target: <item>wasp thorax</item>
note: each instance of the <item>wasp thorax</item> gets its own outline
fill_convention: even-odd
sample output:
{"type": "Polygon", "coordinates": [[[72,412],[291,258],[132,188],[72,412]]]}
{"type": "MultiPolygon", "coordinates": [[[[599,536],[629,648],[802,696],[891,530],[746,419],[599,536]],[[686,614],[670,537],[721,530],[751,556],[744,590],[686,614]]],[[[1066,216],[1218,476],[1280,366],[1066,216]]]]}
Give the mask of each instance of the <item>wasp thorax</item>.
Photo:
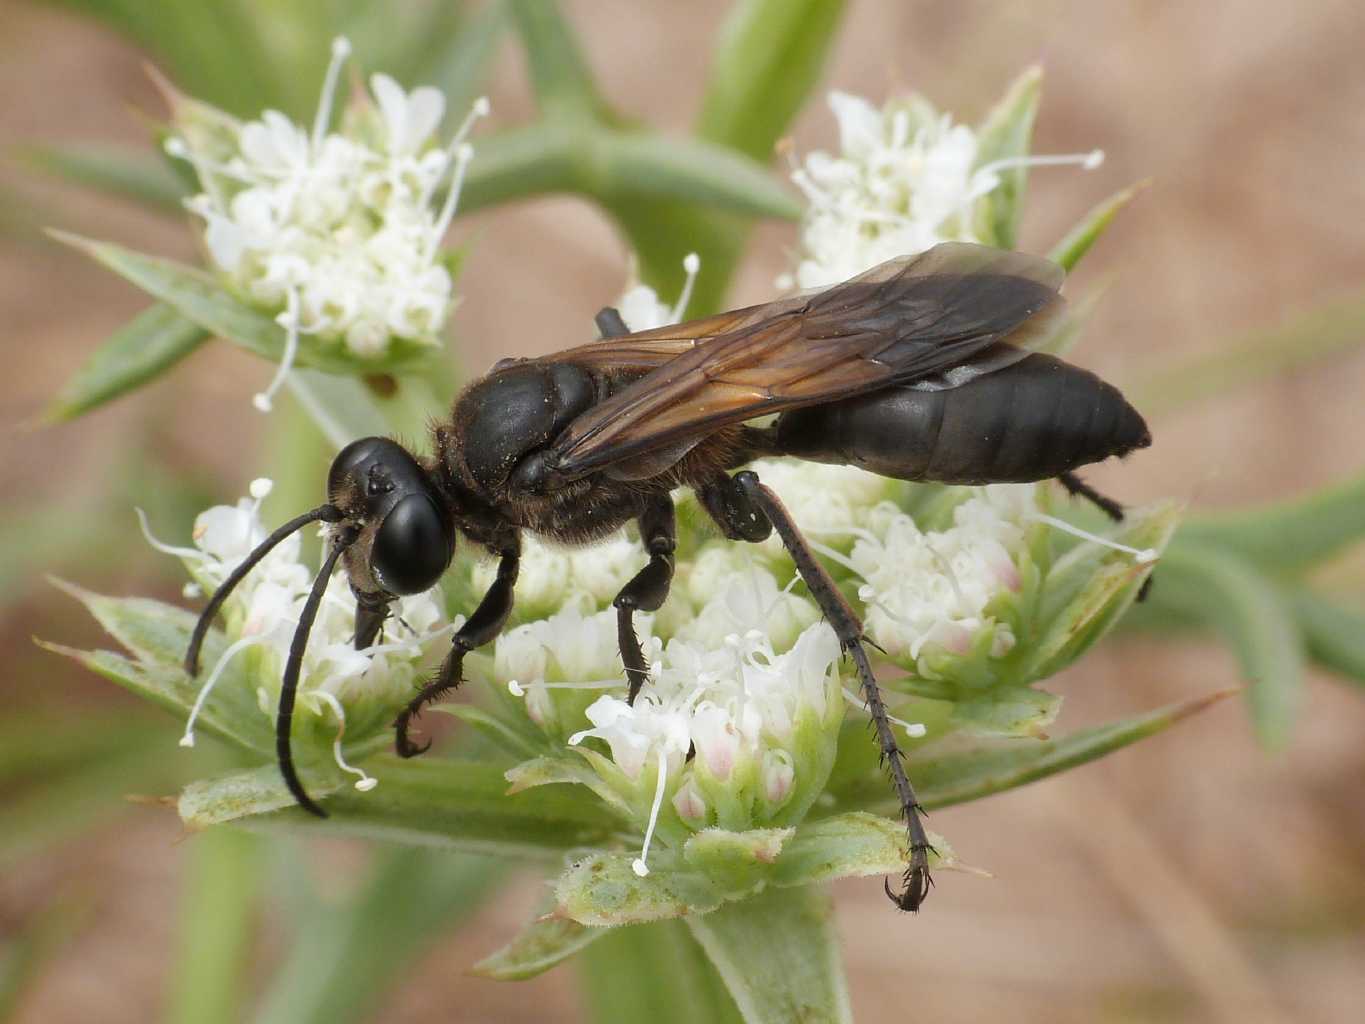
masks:
{"type": "Polygon", "coordinates": [[[378,589],[393,595],[417,594],[433,586],[452,560],[455,541],[453,523],[443,501],[424,470],[407,450],[389,438],[371,437],[355,441],[340,452],[332,464],[328,482],[329,498],[361,532],[348,563],[353,583],[361,592],[378,589]]]}

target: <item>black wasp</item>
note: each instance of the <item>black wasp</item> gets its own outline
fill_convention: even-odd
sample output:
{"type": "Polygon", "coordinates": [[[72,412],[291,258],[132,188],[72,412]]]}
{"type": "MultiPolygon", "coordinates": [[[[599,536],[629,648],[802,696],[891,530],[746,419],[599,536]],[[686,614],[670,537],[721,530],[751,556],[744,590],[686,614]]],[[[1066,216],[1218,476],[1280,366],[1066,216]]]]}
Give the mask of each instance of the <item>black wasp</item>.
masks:
{"type": "Polygon", "coordinates": [[[632,614],[661,607],[674,571],[675,517],[671,491],[688,486],[726,538],[757,543],[775,529],[855,667],[908,828],[910,861],[900,893],[887,892],[904,909],[917,909],[929,888],[928,845],[917,802],[863,645],[861,625],[777,498],[745,465],[759,457],[785,456],[861,467],[892,478],[966,484],[1054,479],[1118,517],[1121,507],[1082,484],[1071,470],[1151,443],[1145,422],[1113,386],[1052,356],[1028,350],[1031,339],[1046,337],[1061,309],[1062,268],[1036,257],[963,243],[945,243],[917,256],[894,259],[830,289],[631,335],[610,307],[597,316],[602,340],[545,357],[503,360],[456,398],[450,420],[433,427],[434,455],[419,458],[385,437],[362,438],[343,449],[330,467],[326,503],[275,530],[225,581],[202,612],[185,666],[194,675],[204,634],[229,591],[282,539],[311,521],[332,523],[331,546],[302,613],[286,664],[277,717],[277,760],[297,803],[320,817],[326,814],[305,792],[291,759],[290,729],[304,647],[327,581],[343,559],[357,603],[356,648],[373,645],[393,600],[434,586],[451,562],[458,533],[500,558],[495,581],[458,632],[439,672],[397,716],[396,751],[405,758],[424,752],[407,735],[412,717],[460,682],[464,656],[495,638],[511,612],[522,531],[567,544],[590,544],[634,519],[650,561],[618,594],[619,645],[632,703],[648,677],[632,614]]]}

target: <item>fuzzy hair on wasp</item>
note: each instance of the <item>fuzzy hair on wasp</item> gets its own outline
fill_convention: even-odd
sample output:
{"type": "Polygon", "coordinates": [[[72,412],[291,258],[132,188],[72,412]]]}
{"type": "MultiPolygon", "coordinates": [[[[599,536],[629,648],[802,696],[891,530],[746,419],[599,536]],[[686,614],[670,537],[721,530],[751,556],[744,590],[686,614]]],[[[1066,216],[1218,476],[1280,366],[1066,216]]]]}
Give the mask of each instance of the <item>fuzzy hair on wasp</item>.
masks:
{"type": "Polygon", "coordinates": [[[395,746],[404,758],[424,752],[408,733],[424,707],[460,684],[465,655],[496,638],[511,612],[523,534],[571,545],[591,544],[633,520],[650,561],[616,596],[619,648],[631,703],[649,679],[633,616],[658,609],[667,597],[674,570],[674,489],[690,488],[719,531],[731,541],[760,542],[776,531],[857,674],[908,833],[909,863],[899,890],[886,892],[901,909],[917,910],[929,890],[929,846],[918,803],[865,649],[862,626],[775,493],[745,466],[756,458],[782,456],[858,467],[896,479],[963,484],[1057,480],[1117,518],[1123,509],[1076,478],[1075,469],[1149,445],[1145,421],[1111,384],[1030,346],[1049,335],[1063,311],[1061,267],[1039,257],[951,241],[914,256],[895,258],[832,288],[638,333],[628,333],[614,309],[598,314],[600,340],[540,358],[503,360],[459,393],[448,420],[433,426],[433,454],[418,457],[387,437],[366,437],[344,447],[329,468],[326,502],[272,532],[222,584],[202,612],[185,659],[187,672],[197,674],[201,642],[228,593],[285,537],[313,521],[330,525],[330,547],[301,615],[285,667],[276,722],[277,758],[288,789],[305,810],[327,816],[304,788],[293,762],[289,733],[303,655],[326,582],[341,561],[357,603],[355,647],[373,645],[395,599],[432,588],[450,564],[459,536],[490,551],[499,561],[495,580],[458,632],[439,671],[396,717],[395,746]]]}

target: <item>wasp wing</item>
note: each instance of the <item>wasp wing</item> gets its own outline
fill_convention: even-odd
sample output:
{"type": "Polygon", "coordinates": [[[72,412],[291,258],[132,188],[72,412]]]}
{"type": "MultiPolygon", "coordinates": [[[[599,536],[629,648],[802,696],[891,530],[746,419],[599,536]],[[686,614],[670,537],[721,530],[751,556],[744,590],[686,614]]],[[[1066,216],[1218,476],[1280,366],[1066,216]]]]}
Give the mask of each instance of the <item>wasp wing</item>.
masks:
{"type": "Polygon", "coordinates": [[[649,371],[720,336],[736,333],[806,305],[811,295],[799,295],[685,322],[600,340],[543,357],[544,361],[573,363],[606,370],[649,371]]]}
{"type": "Polygon", "coordinates": [[[1041,258],[965,243],[944,243],[920,255],[892,260],[823,292],[585,346],[563,356],[597,350],[605,360],[610,352],[671,356],[631,384],[575,419],[551,446],[548,459],[560,477],[572,479],[659,448],[687,451],[686,439],[698,439],[719,428],[782,410],[844,398],[894,384],[921,381],[928,387],[952,387],[1021,357],[1041,314],[1060,310],[1061,267],[1041,258]]]}

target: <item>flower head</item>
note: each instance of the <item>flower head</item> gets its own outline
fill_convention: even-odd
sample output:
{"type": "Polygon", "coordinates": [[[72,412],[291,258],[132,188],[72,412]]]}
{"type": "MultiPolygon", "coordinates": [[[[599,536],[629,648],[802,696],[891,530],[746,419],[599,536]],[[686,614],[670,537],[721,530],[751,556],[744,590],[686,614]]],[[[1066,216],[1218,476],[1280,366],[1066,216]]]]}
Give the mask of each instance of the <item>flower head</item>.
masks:
{"type": "MultiPolygon", "coordinates": [[[[340,754],[340,734],[349,728],[353,740],[365,739],[388,725],[394,707],[402,703],[439,653],[438,640],[451,628],[438,626],[443,615],[430,593],[403,597],[396,604],[390,634],[366,650],[355,650],[355,602],[341,573],[330,579],[306,649],[299,684],[299,713],[337,731],[335,753],[342,768],[351,771],[340,754]]],[[[316,572],[300,560],[301,537],[294,533],[270,552],[232,593],[223,608],[229,645],[205,677],[181,743],[193,747],[195,722],[228,665],[238,655],[249,656],[248,676],[256,682],[257,705],[268,718],[274,717],[281,677],[297,623],[316,572]]],[[[215,506],[198,515],[192,534],[194,547],[169,547],[147,536],[158,549],[181,557],[200,591],[210,592],[217,588],[267,535],[259,510],[272,485],[265,478],[252,483],[250,496],[231,506],[215,506]]],[[[357,787],[369,788],[363,776],[357,787]]]]}
{"type": "Polygon", "coordinates": [[[840,150],[837,155],[815,150],[793,168],[792,179],[810,204],[803,222],[800,260],[792,284],[801,289],[825,287],[847,279],[893,257],[921,252],[942,241],[987,241],[977,235],[976,205],[1001,185],[1001,171],[1013,166],[1067,162],[1094,168],[1103,159],[1099,151],[1074,157],[1035,157],[983,162],[980,158],[980,138],[970,127],[954,123],[950,115],[937,113],[922,97],[892,102],[879,109],[860,97],[836,91],[829,95],[829,104],[839,126],[840,150]]]}
{"type": "Polygon", "coordinates": [[[981,634],[989,635],[988,657],[1001,658],[1016,644],[1017,605],[1026,595],[1025,580],[1036,590],[1037,569],[1033,562],[1036,545],[1029,544],[1038,527],[1023,516],[1038,509],[1035,485],[991,485],[958,504],[952,513],[952,525],[942,530],[922,530],[911,516],[889,502],[876,508],[852,547],[848,563],[861,581],[857,596],[866,605],[865,626],[868,636],[889,654],[925,672],[928,653],[968,655],[981,634]]]}
{"type": "Polygon", "coordinates": [[[167,151],[192,163],[204,190],[186,203],[205,223],[205,244],[214,266],[246,301],[275,313],[291,339],[279,377],[256,403],[264,409],[284,377],[302,334],[341,347],[362,359],[385,355],[394,339],[418,345],[434,345],[453,303],[451,274],[438,249],[452,216],[472,150],[465,140],[476,118],[488,112],[487,100],[480,99],[447,146],[436,146],[433,136],[444,114],[445,100],[438,90],[423,86],[408,94],[386,74],[371,76],[372,105],[361,105],[344,117],[342,131],[330,131],[333,94],[350,45],[337,40],[311,133],[274,109],[243,125],[194,103],[177,106],[178,134],[167,141],[167,151]],[[433,199],[448,178],[446,197],[438,208],[433,199]]]}

